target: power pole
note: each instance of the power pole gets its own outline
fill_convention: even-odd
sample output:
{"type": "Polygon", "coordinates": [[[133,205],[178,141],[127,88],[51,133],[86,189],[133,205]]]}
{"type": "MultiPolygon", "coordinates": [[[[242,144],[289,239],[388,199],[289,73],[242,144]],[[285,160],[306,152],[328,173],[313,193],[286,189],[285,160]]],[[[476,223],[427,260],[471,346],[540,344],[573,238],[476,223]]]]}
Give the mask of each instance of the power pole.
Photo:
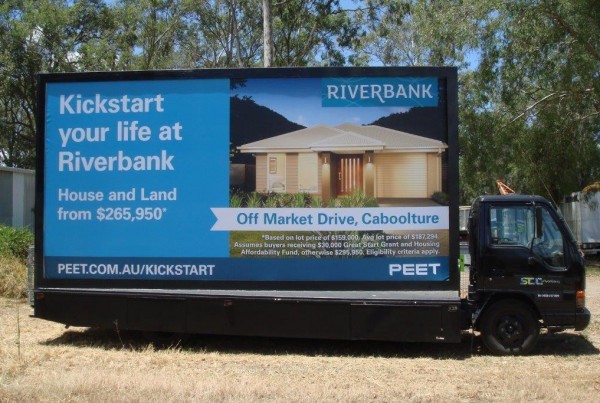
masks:
{"type": "Polygon", "coordinates": [[[262,0],[263,16],[263,46],[264,50],[263,55],[264,63],[264,67],[271,67],[272,63],[273,53],[273,48],[271,16],[271,0],[262,0]]]}

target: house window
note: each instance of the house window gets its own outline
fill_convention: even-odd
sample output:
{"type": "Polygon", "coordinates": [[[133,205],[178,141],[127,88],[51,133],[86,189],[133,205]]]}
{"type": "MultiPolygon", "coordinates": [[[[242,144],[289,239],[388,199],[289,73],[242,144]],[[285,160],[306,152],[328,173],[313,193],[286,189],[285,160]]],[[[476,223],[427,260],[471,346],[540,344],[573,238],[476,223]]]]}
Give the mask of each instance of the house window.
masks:
{"type": "Polygon", "coordinates": [[[318,155],[315,153],[302,153],[298,155],[298,192],[314,193],[318,193],[318,155]]]}
{"type": "Polygon", "coordinates": [[[269,173],[270,175],[274,175],[277,174],[277,157],[270,157],[269,160],[269,173]]]}
{"type": "Polygon", "coordinates": [[[268,154],[268,187],[267,191],[281,193],[286,192],[286,169],[285,171],[286,158],[285,154],[268,154]]]}

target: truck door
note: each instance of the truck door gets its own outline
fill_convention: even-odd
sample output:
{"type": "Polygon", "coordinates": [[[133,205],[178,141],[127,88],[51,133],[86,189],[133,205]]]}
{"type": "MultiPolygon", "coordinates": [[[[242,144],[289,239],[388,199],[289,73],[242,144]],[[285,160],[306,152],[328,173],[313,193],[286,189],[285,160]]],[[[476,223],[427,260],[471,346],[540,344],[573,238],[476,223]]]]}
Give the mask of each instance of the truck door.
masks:
{"type": "Polygon", "coordinates": [[[576,313],[582,303],[577,301],[577,291],[585,289],[583,261],[576,248],[576,244],[555,211],[548,204],[532,203],[507,203],[499,202],[489,205],[485,217],[485,240],[481,250],[481,261],[479,278],[480,290],[489,293],[518,294],[527,296],[535,305],[546,326],[558,328],[576,326],[576,313]]]}
{"type": "Polygon", "coordinates": [[[575,247],[575,242],[569,242],[570,236],[565,232],[561,231],[557,217],[555,212],[550,210],[547,206],[536,207],[537,221],[536,236],[532,242],[532,252],[533,256],[530,260],[530,267],[540,271],[541,275],[534,277],[536,288],[535,302],[545,322],[546,326],[559,328],[571,326],[576,323],[576,317],[577,303],[576,299],[577,291],[584,289],[583,276],[583,264],[577,265],[578,260],[583,263],[581,257],[575,247]]]}
{"type": "Polygon", "coordinates": [[[508,204],[501,203],[490,205],[487,216],[486,231],[486,241],[482,255],[484,288],[504,291],[517,290],[521,293],[529,293],[534,301],[543,296],[557,300],[563,299],[563,291],[575,292],[575,281],[569,281],[571,271],[569,271],[569,257],[573,252],[569,250],[564,234],[559,227],[557,218],[547,205],[523,204],[508,204]]]}
{"type": "Polygon", "coordinates": [[[514,204],[501,203],[490,205],[486,215],[485,236],[486,241],[482,251],[483,289],[508,290],[521,288],[521,283],[526,282],[530,286],[529,290],[533,293],[537,287],[535,278],[541,274],[541,266],[536,264],[530,264],[533,255],[531,246],[535,236],[535,208],[533,204],[514,204]]]}

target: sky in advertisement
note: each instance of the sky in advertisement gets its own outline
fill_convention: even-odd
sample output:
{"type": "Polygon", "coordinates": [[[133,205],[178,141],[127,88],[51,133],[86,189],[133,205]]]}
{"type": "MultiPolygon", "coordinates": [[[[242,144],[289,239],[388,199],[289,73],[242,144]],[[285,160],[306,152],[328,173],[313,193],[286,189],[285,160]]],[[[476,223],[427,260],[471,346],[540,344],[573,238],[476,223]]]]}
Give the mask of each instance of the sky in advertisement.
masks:
{"type": "Polygon", "coordinates": [[[401,113],[409,110],[405,107],[376,107],[362,108],[348,107],[324,108],[321,104],[321,78],[311,79],[299,78],[297,79],[286,79],[283,86],[281,79],[250,79],[246,81],[245,86],[234,90],[233,94],[242,97],[246,96],[250,97],[259,105],[264,106],[282,115],[289,120],[296,123],[307,127],[319,125],[337,125],[345,123],[351,123],[360,125],[369,124],[378,119],[394,113],[401,113]]]}

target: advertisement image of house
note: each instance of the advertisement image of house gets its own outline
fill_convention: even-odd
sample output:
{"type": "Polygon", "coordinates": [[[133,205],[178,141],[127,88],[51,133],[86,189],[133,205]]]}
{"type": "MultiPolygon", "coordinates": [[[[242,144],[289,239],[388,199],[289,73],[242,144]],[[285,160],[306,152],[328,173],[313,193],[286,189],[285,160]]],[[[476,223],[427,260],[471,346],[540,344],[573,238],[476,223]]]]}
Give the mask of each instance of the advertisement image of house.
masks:
{"type": "Polygon", "coordinates": [[[363,126],[351,124],[344,124],[336,126],[317,125],[239,146],[239,152],[253,154],[256,159],[256,191],[291,193],[305,192],[319,196],[326,202],[333,198],[346,195],[360,189],[367,195],[380,199],[392,198],[403,199],[427,198],[442,190],[443,154],[448,146],[443,142],[400,131],[373,125],[363,126]]]}

